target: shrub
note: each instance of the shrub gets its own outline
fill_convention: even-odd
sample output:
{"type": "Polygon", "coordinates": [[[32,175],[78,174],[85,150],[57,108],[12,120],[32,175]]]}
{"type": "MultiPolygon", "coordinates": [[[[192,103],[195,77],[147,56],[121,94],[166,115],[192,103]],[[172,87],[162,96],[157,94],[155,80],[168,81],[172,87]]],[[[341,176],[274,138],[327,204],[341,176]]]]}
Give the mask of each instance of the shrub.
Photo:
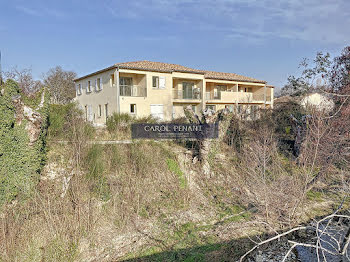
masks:
{"type": "Polygon", "coordinates": [[[131,122],[132,123],[134,119],[134,117],[129,114],[125,113],[114,113],[109,117],[108,118],[106,123],[107,129],[110,133],[121,130],[127,130],[131,122]]]}
{"type": "Polygon", "coordinates": [[[60,138],[62,139],[67,138],[71,138],[72,136],[73,129],[75,129],[77,124],[79,124],[81,129],[83,130],[87,137],[91,138],[94,134],[94,129],[90,123],[85,121],[83,117],[83,112],[79,109],[77,104],[73,103],[70,103],[65,105],[50,105],[49,110],[49,117],[48,121],[49,125],[48,130],[48,134],[50,138],[60,138]]]}
{"type": "Polygon", "coordinates": [[[108,118],[106,123],[107,129],[110,133],[118,131],[125,131],[129,129],[131,124],[134,123],[156,123],[156,119],[155,119],[151,116],[149,116],[137,118],[127,113],[114,113],[109,117],[108,118]]]}
{"type": "Polygon", "coordinates": [[[63,136],[64,132],[64,127],[66,120],[67,116],[74,106],[74,104],[61,105],[57,105],[51,104],[49,108],[49,124],[48,135],[51,137],[56,137],[63,136]]]}
{"type": "Polygon", "coordinates": [[[155,123],[158,121],[155,118],[150,115],[146,117],[134,118],[133,123],[155,123]]]}

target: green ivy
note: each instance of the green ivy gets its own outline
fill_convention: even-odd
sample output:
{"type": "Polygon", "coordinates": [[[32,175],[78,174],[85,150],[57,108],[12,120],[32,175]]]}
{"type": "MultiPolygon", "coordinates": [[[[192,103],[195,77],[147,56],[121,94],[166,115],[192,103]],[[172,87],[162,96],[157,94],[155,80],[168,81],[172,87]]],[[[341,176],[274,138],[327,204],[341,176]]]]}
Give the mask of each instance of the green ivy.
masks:
{"type": "Polygon", "coordinates": [[[24,120],[19,124],[16,123],[15,114],[16,110],[13,101],[13,97],[21,95],[21,100],[23,95],[20,91],[16,82],[12,80],[7,80],[5,84],[0,87],[4,91],[2,96],[0,93],[0,183],[0,206],[11,201],[17,197],[25,197],[31,194],[38,181],[40,171],[45,162],[46,150],[47,110],[48,106],[46,102],[39,112],[43,118],[43,123],[39,138],[34,145],[29,146],[29,139],[28,134],[25,128],[27,122],[24,120]]]}

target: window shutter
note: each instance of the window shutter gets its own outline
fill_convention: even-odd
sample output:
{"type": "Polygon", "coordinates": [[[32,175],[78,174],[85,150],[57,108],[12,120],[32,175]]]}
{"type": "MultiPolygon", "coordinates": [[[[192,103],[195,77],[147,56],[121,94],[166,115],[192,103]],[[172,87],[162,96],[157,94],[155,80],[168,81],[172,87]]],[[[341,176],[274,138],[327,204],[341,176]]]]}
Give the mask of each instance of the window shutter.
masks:
{"type": "Polygon", "coordinates": [[[103,88],[103,85],[102,76],[100,79],[100,90],[104,89],[103,88]]]}
{"type": "Polygon", "coordinates": [[[96,78],[95,80],[95,91],[96,91],[100,90],[98,88],[97,82],[98,82],[96,78]]]}
{"type": "Polygon", "coordinates": [[[159,88],[161,89],[165,89],[165,78],[166,77],[162,76],[160,77],[159,78],[159,88]]]}
{"type": "Polygon", "coordinates": [[[87,81],[87,85],[86,92],[90,92],[89,81],[87,81]]]}

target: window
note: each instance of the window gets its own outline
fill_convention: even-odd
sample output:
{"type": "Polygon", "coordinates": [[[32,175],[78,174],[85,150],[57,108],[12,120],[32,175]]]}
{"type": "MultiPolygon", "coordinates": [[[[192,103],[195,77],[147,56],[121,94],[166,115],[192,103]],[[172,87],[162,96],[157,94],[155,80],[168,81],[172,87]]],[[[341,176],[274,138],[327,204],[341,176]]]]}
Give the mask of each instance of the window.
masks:
{"type": "Polygon", "coordinates": [[[105,104],[105,115],[107,121],[108,115],[108,104],[105,104]]]}
{"type": "Polygon", "coordinates": [[[196,105],[191,105],[192,109],[193,112],[196,113],[196,105]]]}
{"type": "Polygon", "coordinates": [[[120,87],[120,95],[123,96],[132,96],[132,90],[133,82],[131,77],[120,77],[119,81],[120,87]]]}
{"type": "Polygon", "coordinates": [[[91,81],[89,81],[91,80],[87,81],[87,87],[86,92],[89,93],[91,92],[91,81]]]}
{"type": "Polygon", "coordinates": [[[252,92],[252,88],[248,88],[248,92],[252,92]]]}
{"type": "Polygon", "coordinates": [[[151,104],[150,106],[151,116],[156,119],[163,120],[164,118],[164,113],[163,106],[164,108],[163,104],[151,104]]]}
{"type": "Polygon", "coordinates": [[[98,116],[101,117],[102,115],[102,106],[100,105],[98,105],[98,116]]]}
{"type": "Polygon", "coordinates": [[[214,105],[206,105],[206,109],[208,110],[209,109],[214,111],[215,112],[216,110],[216,106],[214,105]]]}
{"type": "Polygon", "coordinates": [[[153,89],[165,89],[165,77],[163,76],[153,76],[152,79],[152,85],[153,89]]]}
{"type": "Polygon", "coordinates": [[[130,104],[130,113],[132,114],[136,114],[136,104],[130,104]]]}
{"type": "Polygon", "coordinates": [[[95,91],[101,91],[102,89],[102,79],[101,78],[97,78],[95,84],[95,91]]]}
{"type": "Polygon", "coordinates": [[[132,78],[130,77],[120,77],[119,82],[120,86],[131,86],[133,83],[132,78]]]}
{"type": "Polygon", "coordinates": [[[152,87],[155,88],[159,88],[159,77],[157,76],[153,76],[152,79],[152,87]]]}
{"type": "Polygon", "coordinates": [[[77,95],[81,95],[82,93],[82,89],[81,84],[77,84],[76,87],[76,89],[77,95]]]}
{"type": "Polygon", "coordinates": [[[159,88],[161,89],[165,89],[165,78],[166,77],[162,76],[160,77],[159,78],[159,88]]]}
{"type": "Polygon", "coordinates": [[[227,91],[227,86],[225,85],[219,85],[215,86],[217,87],[219,91],[227,91]]]}
{"type": "Polygon", "coordinates": [[[94,118],[93,119],[94,113],[93,115],[92,105],[88,105],[84,108],[86,108],[86,113],[87,121],[88,121],[92,122],[94,118]]]}
{"type": "Polygon", "coordinates": [[[114,74],[111,74],[110,77],[110,84],[111,86],[115,85],[115,81],[114,74]]]}
{"type": "Polygon", "coordinates": [[[194,83],[190,82],[184,82],[182,83],[183,87],[183,99],[200,99],[200,91],[196,89],[195,90],[194,83]]]}
{"type": "Polygon", "coordinates": [[[229,112],[233,112],[233,107],[234,109],[233,105],[225,105],[225,108],[229,110],[229,112]]]}

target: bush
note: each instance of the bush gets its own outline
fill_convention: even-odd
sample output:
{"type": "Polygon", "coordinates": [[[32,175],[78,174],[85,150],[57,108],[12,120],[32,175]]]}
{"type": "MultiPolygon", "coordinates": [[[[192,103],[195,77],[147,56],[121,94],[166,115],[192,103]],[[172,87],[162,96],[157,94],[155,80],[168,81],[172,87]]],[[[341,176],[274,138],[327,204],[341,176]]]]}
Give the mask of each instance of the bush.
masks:
{"type": "Polygon", "coordinates": [[[83,113],[78,107],[78,105],[74,103],[70,103],[65,105],[50,105],[49,110],[49,114],[48,123],[49,125],[48,130],[48,134],[49,138],[67,139],[70,140],[74,137],[74,133],[78,131],[82,132],[88,138],[92,138],[95,132],[95,130],[92,125],[84,120],[83,113]]]}
{"type": "Polygon", "coordinates": [[[110,133],[117,131],[123,130],[127,130],[130,124],[133,122],[134,118],[134,117],[129,114],[125,113],[114,113],[109,117],[108,118],[106,123],[107,129],[110,133]]]}
{"type": "Polygon", "coordinates": [[[118,131],[127,131],[132,123],[156,123],[156,119],[155,119],[151,116],[137,118],[127,113],[114,113],[109,117],[108,118],[106,123],[107,129],[110,133],[112,133],[118,131]]]}

